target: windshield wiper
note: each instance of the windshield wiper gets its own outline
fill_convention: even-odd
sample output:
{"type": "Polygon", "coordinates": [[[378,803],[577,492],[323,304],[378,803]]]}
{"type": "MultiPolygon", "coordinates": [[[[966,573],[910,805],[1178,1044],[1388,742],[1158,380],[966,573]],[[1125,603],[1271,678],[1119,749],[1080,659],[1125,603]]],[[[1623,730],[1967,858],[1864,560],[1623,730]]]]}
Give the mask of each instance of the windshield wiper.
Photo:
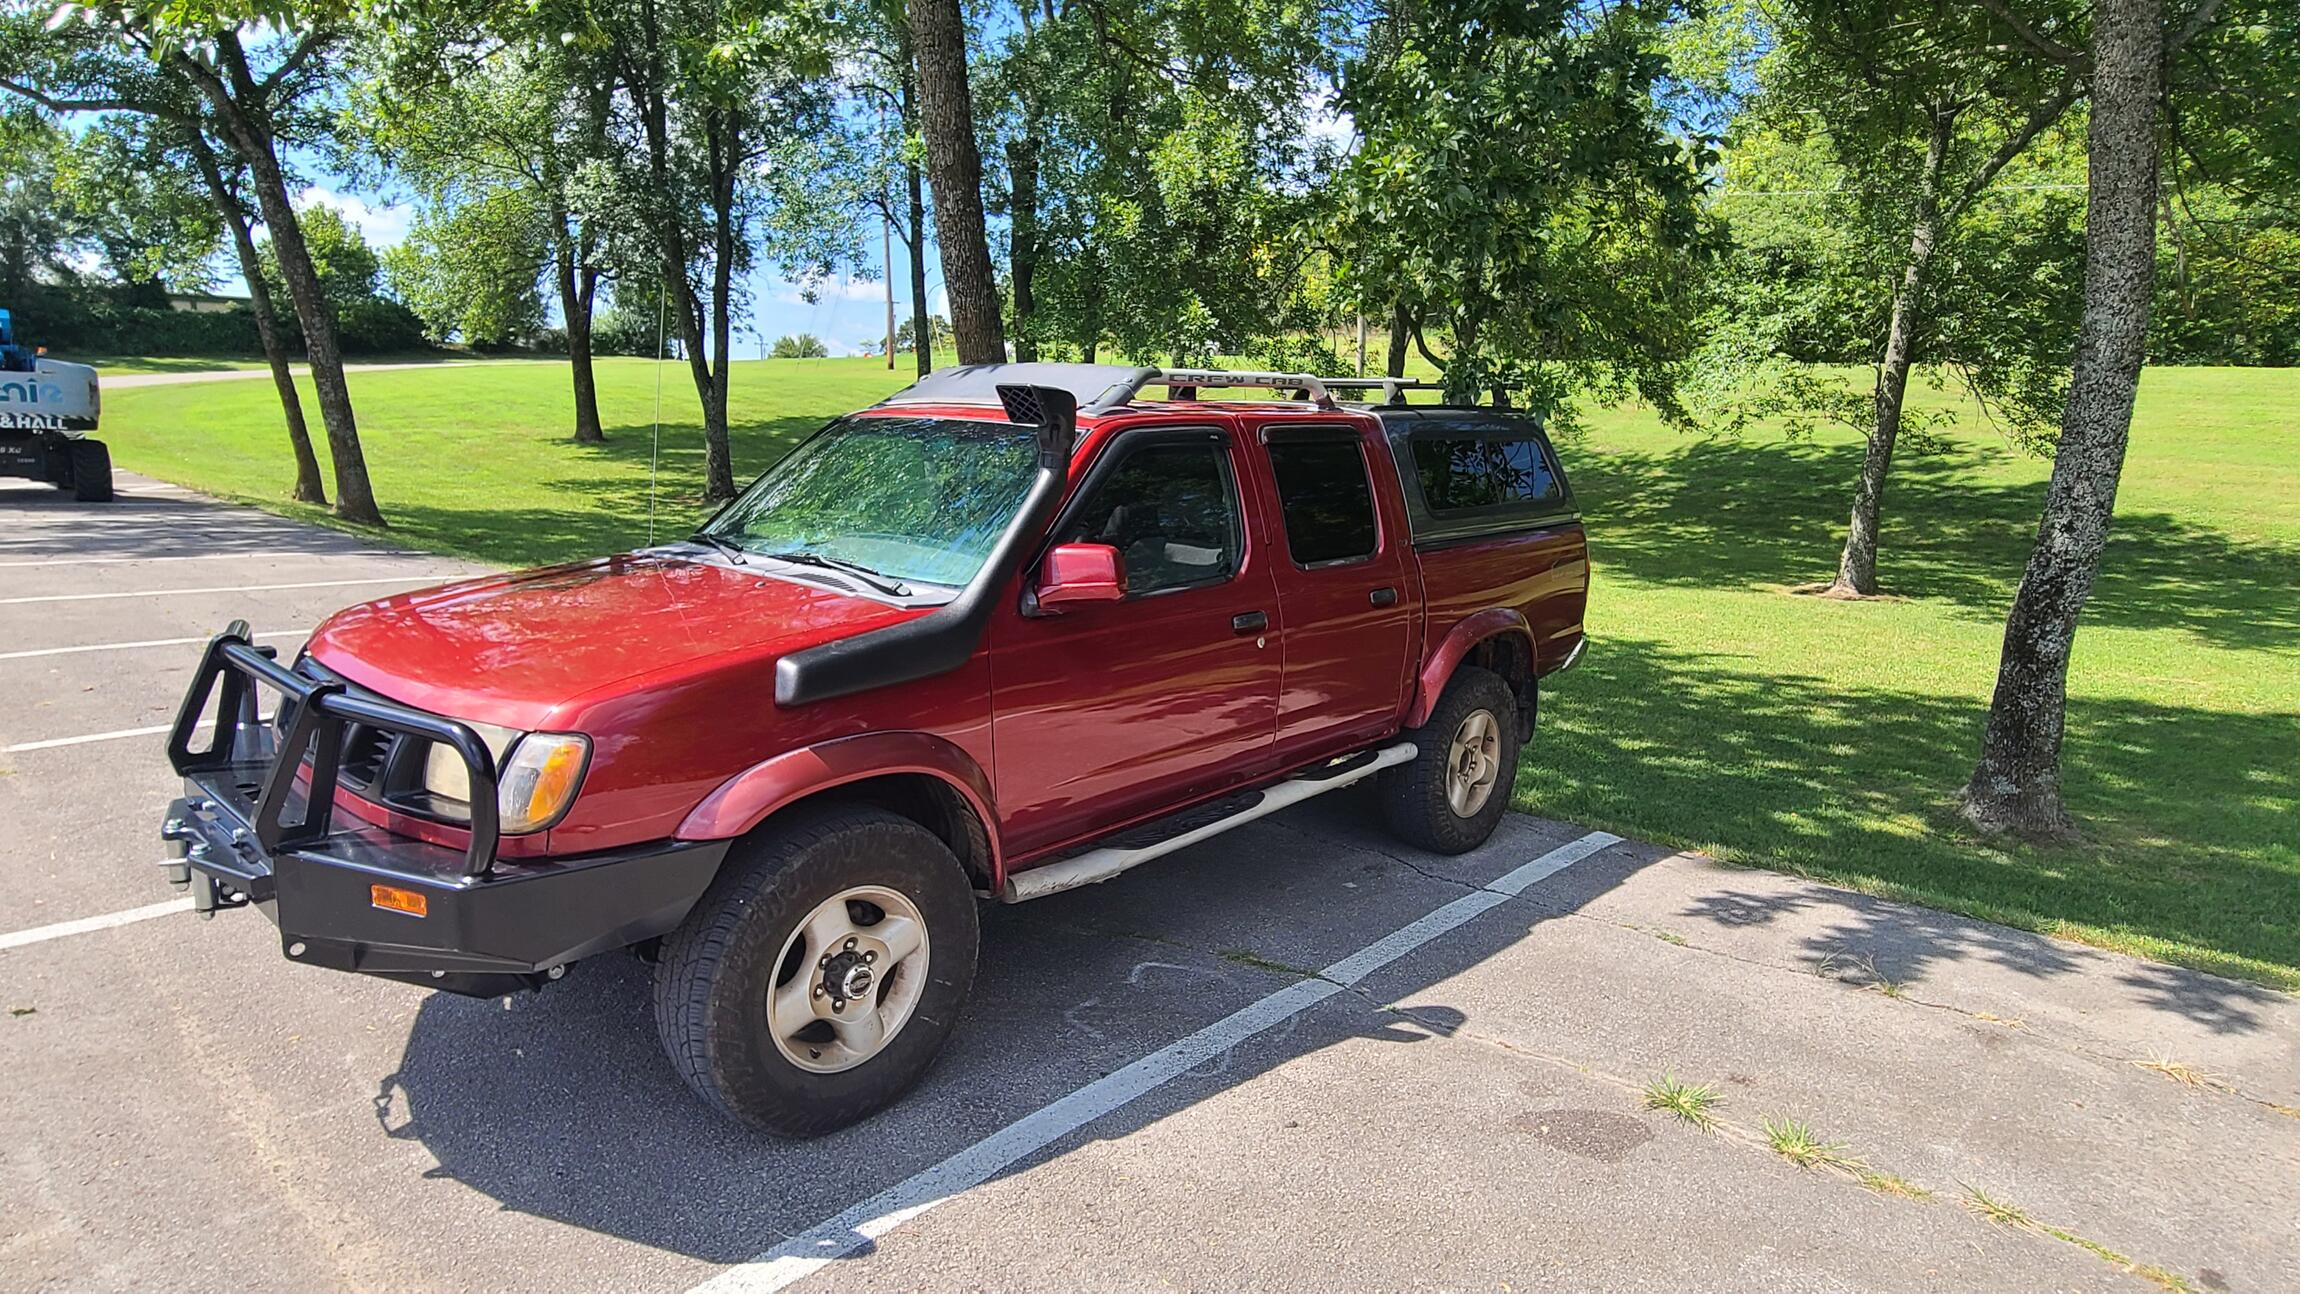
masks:
{"type": "Polygon", "coordinates": [[[773,559],[838,571],[860,580],[877,591],[893,596],[908,596],[911,591],[907,585],[867,566],[807,550],[792,550],[763,554],[773,559]]]}
{"type": "Polygon", "coordinates": [[[724,552],[734,564],[747,564],[746,551],[741,545],[722,536],[700,530],[690,535],[690,541],[710,544],[724,552]]]}

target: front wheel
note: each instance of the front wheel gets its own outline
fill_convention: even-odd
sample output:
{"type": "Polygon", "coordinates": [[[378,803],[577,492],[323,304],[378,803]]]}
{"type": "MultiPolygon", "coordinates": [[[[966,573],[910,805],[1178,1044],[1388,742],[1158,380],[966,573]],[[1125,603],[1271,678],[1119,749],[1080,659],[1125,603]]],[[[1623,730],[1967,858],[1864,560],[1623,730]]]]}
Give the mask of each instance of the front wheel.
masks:
{"type": "Polygon", "coordinates": [[[70,484],[77,502],[109,502],[114,495],[108,449],[102,442],[84,439],[69,442],[70,484]]]}
{"type": "Polygon", "coordinates": [[[1418,746],[1416,758],[1382,771],[1379,782],[1385,817],[1393,832],[1409,843],[1434,852],[1458,855],[1486,842],[1507,811],[1520,749],[1515,695],[1499,675],[1480,667],[1464,665],[1455,671],[1426,723],[1402,734],[1418,746]]]}
{"type": "Polygon", "coordinates": [[[962,867],[941,840],[912,820],[867,806],[807,809],[743,842],[687,921],[665,941],[655,985],[657,1027],[675,1069],[706,1101],[736,1121],[783,1135],[814,1136],[848,1125],[891,1103],[925,1074],[955,1024],[975,973],[978,926],[973,894],[962,867]]]}

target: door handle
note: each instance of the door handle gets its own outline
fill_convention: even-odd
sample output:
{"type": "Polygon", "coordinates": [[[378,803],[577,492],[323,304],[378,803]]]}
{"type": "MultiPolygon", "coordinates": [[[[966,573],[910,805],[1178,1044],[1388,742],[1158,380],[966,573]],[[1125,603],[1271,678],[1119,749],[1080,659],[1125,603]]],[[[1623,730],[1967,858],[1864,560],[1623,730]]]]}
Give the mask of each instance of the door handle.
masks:
{"type": "Polygon", "coordinates": [[[1268,628],[1269,620],[1267,614],[1261,610],[1233,615],[1231,622],[1233,632],[1240,635],[1265,632],[1268,628]]]}
{"type": "Polygon", "coordinates": [[[1380,587],[1371,591],[1369,595],[1370,604],[1375,607],[1388,607],[1394,605],[1398,598],[1397,590],[1393,587],[1380,587]]]}

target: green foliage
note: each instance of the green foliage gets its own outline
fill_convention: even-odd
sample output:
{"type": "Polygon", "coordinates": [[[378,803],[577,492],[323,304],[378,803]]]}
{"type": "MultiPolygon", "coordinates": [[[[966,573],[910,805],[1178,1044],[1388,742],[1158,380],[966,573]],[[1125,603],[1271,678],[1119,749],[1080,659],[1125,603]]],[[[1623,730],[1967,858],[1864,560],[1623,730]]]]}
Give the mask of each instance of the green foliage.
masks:
{"type": "Polygon", "coordinates": [[[530,193],[515,188],[488,192],[460,206],[433,205],[419,212],[406,240],[383,255],[384,280],[393,297],[409,306],[424,322],[424,332],[435,341],[458,339],[477,346],[497,346],[528,340],[542,329],[545,310],[538,283],[549,254],[550,225],[530,193]]]}
{"type": "Polygon", "coordinates": [[[1146,360],[1197,361],[1331,321],[1305,293],[1305,263],[1316,254],[1314,214],[1327,197],[1318,182],[1329,152],[1307,138],[1308,112],[1345,36],[1345,13],[1296,0],[1241,5],[1212,0],[1125,0],[1025,16],[976,92],[1007,157],[1018,144],[1036,157],[1039,189],[1035,311],[1019,328],[1048,353],[1084,358],[1106,346],[1146,360]]]}
{"type": "Polygon", "coordinates": [[[1709,149],[1670,132],[1656,99],[1668,70],[1656,37],[1678,6],[1651,1],[1593,9],[1565,0],[1429,0],[1399,10],[1379,24],[1369,55],[1349,71],[1341,99],[1364,138],[1342,172],[1342,211],[1332,239],[1347,255],[1349,287],[1357,299],[1377,305],[1395,299],[1446,332],[1445,382],[1455,399],[1496,390],[1562,421],[1575,389],[1638,394],[1671,418],[1683,415],[1675,390],[1693,345],[1694,289],[1719,241],[1699,202],[1709,149]]]}
{"type": "MultiPolygon", "coordinates": [[[[1933,244],[1919,261],[1910,355],[1961,380],[1987,415],[2018,442],[2044,444],[2057,424],[2082,293],[2083,121],[2060,97],[2066,72],[2007,40],[1981,7],[1861,0],[1843,4],[1801,1],[1781,7],[1729,6],[1700,25],[1758,37],[1739,44],[1713,34],[1697,43],[1742,59],[1739,81],[1747,87],[1723,152],[1723,182],[1714,207],[1733,237],[1702,324],[1704,375],[1693,400],[1709,424],[1726,430],[1768,416],[1860,426],[1874,421],[1868,402],[1814,371],[1817,364],[1882,362],[1893,304],[1912,266],[1914,231],[1928,204],[1937,211],[1933,244]],[[1937,130],[1945,137],[1938,169],[1928,172],[1928,145],[1937,130]]],[[[1937,416],[1903,422],[1921,448],[1941,424],[1937,416]]]]}
{"type": "MultiPolygon", "coordinates": [[[[297,219],[322,290],[339,317],[352,308],[377,296],[380,274],[380,260],[358,227],[348,222],[336,208],[316,203],[297,212],[297,219]]],[[[289,291],[269,239],[259,243],[259,254],[276,300],[289,301],[289,291]]]]}
{"type": "Polygon", "coordinates": [[[107,273],[115,282],[138,289],[139,304],[164,308],[168,291],[202,291],[215,282],[212,260],[224,249],[224,225],[204,184],[181,151],[152,120],[115,113],[99,119],[71,137],[56,159],[56,197],[63,216],[101,255],[107,273]]]}
{"type": "MultiPolygon", "coordinates": [[[[952,333],[950,321],[942,315],[932,315],[929,324],[929,343],[933,349],[947,353],[952,345],[952,333]]],[[[917,339],[915,321],[904,317],[898,324],[895,335],[895,348],[898,352],[915,350],[917,339]]]]}
{"type": "Polygon", "coordinates": [[[782,359],[798,358],[809,359],[826,358],[829,353],[824,342],[811,333],[780,336],[773,344],[769,358],[782,359]]]}

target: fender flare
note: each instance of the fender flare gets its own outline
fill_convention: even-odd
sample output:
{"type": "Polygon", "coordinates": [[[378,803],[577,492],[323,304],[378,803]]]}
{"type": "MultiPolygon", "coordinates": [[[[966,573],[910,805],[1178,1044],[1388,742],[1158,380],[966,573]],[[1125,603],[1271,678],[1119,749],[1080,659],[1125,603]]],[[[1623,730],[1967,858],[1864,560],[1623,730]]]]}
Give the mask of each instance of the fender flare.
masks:
{"type": "Polygon", "coordinates": [[[1478,611],[1456,623],[1422,665],[1404,727],[1417,728],[1426,723],[1443,691],[1459,664],[1479,643],[1500,635],[1513,635],[1521,640],[1534,673],[1539,674],[1539,659],[1530,625],[1524,614],[1515,608],[1499,607],[1478,611]]]}
{"type": "Polygon", "coordinates": [[[921,731],[863,733],[785,752],[754,765],[728,779],[690,811],[674,835],[681,840],[731,839],[743,835],[795,800],[829,789],[892,774],[919,774],[934,778],[957,792],[977,818],[989,847],[992,889],[1003,882],[1004,871],[990,778],[971,756],[948,739],[921,731]]]}

